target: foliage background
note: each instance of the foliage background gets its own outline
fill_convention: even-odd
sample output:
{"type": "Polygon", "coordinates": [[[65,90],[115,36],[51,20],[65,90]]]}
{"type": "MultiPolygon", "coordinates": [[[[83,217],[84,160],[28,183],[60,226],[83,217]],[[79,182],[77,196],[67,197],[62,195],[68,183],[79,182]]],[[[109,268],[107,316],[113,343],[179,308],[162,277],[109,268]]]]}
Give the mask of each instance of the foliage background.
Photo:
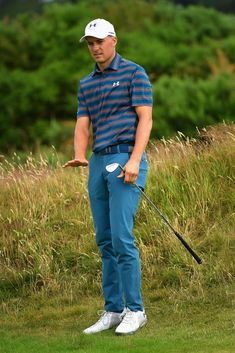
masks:
{"type": "Polygon", "coordinates": [[[28,12],[12,17],[4,16],[0,23],[0,88],[1,92],[0,105],[0,151],[5,154],[17,150],[34,150],[43,145],[53,145],[59,150],[64,151],[71,149],[73,132],[76,117],[77,103],[76,98],[79,80],[93,69],[93,64],[85,47],[78,43],[87,22],[94,18],[103,17],[115,24],[119,38],[118,49],[119,53],[126,58],[137,62],[145,68],[153,86],[154,102],[152,138],[168,137],[179,131],[189,135],[194,133],[196,127],[200,128],[223,121],[233,121],[235,114],[235,15],[219,13],[216,9],[192,6],[183,7],[167,1],[119,0],[111,3],[107,0],[90,2],[82,0],[78,2],[48,3],[41,8],[41,12],[28,12]]]}

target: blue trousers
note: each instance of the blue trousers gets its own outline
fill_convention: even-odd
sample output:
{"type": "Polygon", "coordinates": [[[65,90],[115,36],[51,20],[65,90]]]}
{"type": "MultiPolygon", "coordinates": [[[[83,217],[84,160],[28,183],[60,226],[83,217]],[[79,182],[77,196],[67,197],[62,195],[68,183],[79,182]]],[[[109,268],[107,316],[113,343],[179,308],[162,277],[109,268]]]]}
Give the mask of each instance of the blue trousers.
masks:
{"type": "MultiPolygon", "coordinates": [[[[123,153],[100,155],[94,153],[91,157],[89,163],[89,174],[88,185],[89,197],[96,235],[96,242],[100,250],[102,259],[102,283],[105,302],[105,311],[120,312],[126,307],[133,311],[143,310],[143,305],[140,288],[141,284],[141,274],[139,254],[132,231],[134,223],[134,219],[137,209],[140,196],[140,192],[133,184],[125,183],[123,178],[116,178],[121,172],[120,167],[112,173],[108,173],[105,167],[109,164],[116,162],[123,166],[126,164],[130,157],[130,153],[123,153]]],[[[141,160],[138,178],[136,183],[140,186],[144,188],[146,180],[148,166],[145,152],[141,160]]]]}

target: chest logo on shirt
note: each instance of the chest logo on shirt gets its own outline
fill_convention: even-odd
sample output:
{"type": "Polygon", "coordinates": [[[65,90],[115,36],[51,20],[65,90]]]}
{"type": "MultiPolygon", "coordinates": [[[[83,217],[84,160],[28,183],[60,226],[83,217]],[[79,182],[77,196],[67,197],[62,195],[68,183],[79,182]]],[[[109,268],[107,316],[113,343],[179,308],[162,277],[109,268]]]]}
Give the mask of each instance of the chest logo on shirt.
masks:
{"type": "Polygon", "coordinates": [[[113,83],[113,87],[116,87],[120,85],[120,82],[118,81],[113,83]]]}

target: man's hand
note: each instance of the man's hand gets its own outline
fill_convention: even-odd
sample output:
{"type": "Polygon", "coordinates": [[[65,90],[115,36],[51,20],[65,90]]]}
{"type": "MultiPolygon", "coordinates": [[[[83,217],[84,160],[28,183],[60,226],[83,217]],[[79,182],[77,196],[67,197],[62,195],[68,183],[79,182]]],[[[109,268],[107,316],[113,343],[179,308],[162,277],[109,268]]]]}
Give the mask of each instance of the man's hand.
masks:
{"type": "Polygon", "coordinates": [[[120,177],[118,178],[124,177],[124,182],[127,183],[135,183],[138,177],[139,171],[139,162],[135,161],[130,159],[123,168],[124,169],[118,177],[120,177]]]}
{"type": "Polygon", "coordinates": [[[62,166],[63,168],[72,167],[85,166],[83,167],[88,166],[88,162],[86,158],[76,158],[74,159],[69,161],[62,166]]]}

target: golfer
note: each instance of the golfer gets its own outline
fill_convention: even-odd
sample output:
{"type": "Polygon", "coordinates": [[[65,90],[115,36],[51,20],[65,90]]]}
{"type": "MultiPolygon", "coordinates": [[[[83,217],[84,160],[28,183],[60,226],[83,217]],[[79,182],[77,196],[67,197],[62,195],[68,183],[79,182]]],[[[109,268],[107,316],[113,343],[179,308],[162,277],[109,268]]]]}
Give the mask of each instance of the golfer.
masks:
{"type": "Polygon", "coordinates": [[[88,161],[86,155],[89,137],[89,127],[92,123],[93,138],[92,155],[89,161],[89,168],[88,191],[96,235],[96,242],[100,250],[102,258],[102,280],[104,299],[104,312],[95,324],[85,329],[83,333],[90,334],[116,327],[115,333],[120,336],[134,333],[147,322],[141,295],[141,274],[139,253],[132,233],[134,220],[141,192],[132,184],[136,182],[140,187],[144,189],[147,173],[147,163],[145,149],[148,142],[152,125],[152,92],[151,85],[144,69],[137,64],[121,57],[116,51],[117,38],[113,24],[103,19],[95,19],[86,26],[85,33],[80,42],[85,41],[92,58],[96,61],[94,71],[80,81],[80,86],[78,94],[78,108],[74,142],[75,150],[75,159],[67,162],[64,167],[88,166],[88,161]],[[108,173],[105,167],[112,163],[119,163],[124,169],[124,173],[120,173],[119,167],[114,173],[108,173]]]}

